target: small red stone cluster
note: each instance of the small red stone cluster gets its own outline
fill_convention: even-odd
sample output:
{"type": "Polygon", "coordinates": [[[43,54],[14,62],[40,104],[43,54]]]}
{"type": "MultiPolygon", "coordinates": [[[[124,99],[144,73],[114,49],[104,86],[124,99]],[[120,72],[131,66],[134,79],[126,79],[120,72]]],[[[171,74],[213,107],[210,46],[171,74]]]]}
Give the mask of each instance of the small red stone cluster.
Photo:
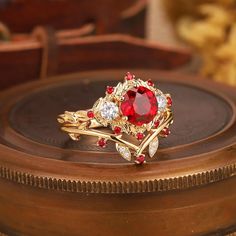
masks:
{"type": "Polygon", "coordinates": [[[125,76],[125,80],[130,80],[135,79],[135,75],[134,75],[129,72],[127,72],[125,76]]]}
{"type": "Polygon", "coordinates": [[[122,127],[116,126],[115,126],[113,130],[115,134],[119,135],[120,134],[122,129],[120,128],[122,127]]]}
{"type": "Polygon", "coordinates": [[[138,141],[139,140],[141,140],[146,136],[142,133],[137,133],[136,137],[138,141]]]}
{"type": "Polygon", "coordinates": [[[107,142],[104,138],[100,138],[97,143],[97,145],[101,147],[101,148],[105,148],[107,144],[107,142]]]}
{"type": "Polygon", "coordinates": [[[145,163],[145,156],[146,155],[142,154],[140,155],[136,158],[135,163],[140,165],[141,164],[145,163]]]}
{"type": "Polygon", "coordinates": [[[106,91],[108,94],[112,94],[114,90],[114,87],[110,86],[107,86],[106,91]]]}
{"type": "Polygon", "coordinates": [[[161,135],[167,137],[170,133],[170,132],[169,128],[165,127],[161,132],[161,135]]]}
{"type": "Polygon", "coordinates": [[[167,104],[169,107],[172,106],[172,101],[171,97],[167,97],[167,104]]]}
{"type": "Polygon", "coordinates": [[[93,119],[94,118],[94,114],[93,111],[88,111],[87,114],[88,118],[93,119]]]}

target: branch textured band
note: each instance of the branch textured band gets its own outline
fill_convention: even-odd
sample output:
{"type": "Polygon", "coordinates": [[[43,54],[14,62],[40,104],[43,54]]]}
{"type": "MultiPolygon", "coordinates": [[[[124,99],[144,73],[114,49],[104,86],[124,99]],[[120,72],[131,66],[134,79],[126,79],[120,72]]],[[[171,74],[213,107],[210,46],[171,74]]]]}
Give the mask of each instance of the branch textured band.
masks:
{"type": "Polygon", "coordinates": [[[173,117],[171,109],[172,101],[170,94],[165,94],[155,86],[151,80],[144,81],[140,79],[135,79],[135,76],[128,71],[124,78],[124,82],[120,82],[116,87],[107,86],[105,97],[100,98],[96,101],[91,109],[85,110],[81,110],[74,112],[65,111],[65,113],[58,116],[58,122],[62,125],[61,129],[67,133],[74,141],[79,141],[82,135],[87,135],[97,137],[97,145],[104,149],[110,141],[115,143],[116,149],[123,158],[128,161],[134,160],[135,164],[142,164],[146,162],[145,152],[147,148],[150,159],[154,157],[158,149],[159,143],[159,137],[167,137],[170,133],[169,127],[173,122],[173,117]],[[105,127],[110,128],[106,131],[100,129],[105,127]]]}

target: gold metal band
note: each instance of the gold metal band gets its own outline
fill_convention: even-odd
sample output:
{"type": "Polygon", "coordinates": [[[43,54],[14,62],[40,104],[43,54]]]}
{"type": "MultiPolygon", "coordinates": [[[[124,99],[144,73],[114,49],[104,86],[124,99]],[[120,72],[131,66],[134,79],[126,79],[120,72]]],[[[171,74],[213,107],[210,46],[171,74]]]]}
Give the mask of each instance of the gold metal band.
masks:
{"type": "Polygon", "coordinates": [[[69,112],[67,111],[63,114],[58,116],[58,122],[62,125],[61,129],[69,135],[73,140],[78,141],[81,135],[93,136],[98,138],[97,144],[101,147],[105,147],[108,141],[115,142],[117,151],[126,160],[131,161],[132,156],[136,157],[135,162],[137,164],[146,163],[144,151],[148,147],[149,157],[154,157],[159,145],[159,141],[158,137],[167,137],[170,132],[169,127],[173,121],[173,117],[171,109],[172,102],[170,94],[163,94],[161,90],[157,89],[152,81],[144,81],[140,79],[135,79],[135,76],[127,72],[123,83],[118,83],[116,87],[107,86],[105,97],[98,99],[90,110],[80,110],[76,112],[69,112]],[[113,133],[98,129],[109,127],[113,133]],[[136,140],[131,140],[131,137],[136,137],[136,140]]]}
{"type": "Polygon", "coordinates": [[[80,135],[86,135],[103,138],[120,144],[125,145],[131,149],[136,152],[136,155],[140,155],[153,139],[158,136],[159,133],[173,121],[173,118],[171,110],[168,110],[165,118],[159,126],[155,129],[151,129],[151,131],[145,138],[138,147],[137,145],[136,145],[130,142],[129,142],[122,138],[122,135],[117,135],[108,133],[101,131],[95,129],[98,128],[104,127],[94,119],[91,122],[88,126],[87,125],[83,123],[88,121],[87,117],[81,115],[88,112],[85,111],[80,111],[73,113],[66,112],[65,114],[59,116],[58,120],[60,123],[64,123],[64,124],[61,128],[64,132],[68,133],[74,140],[78,140],[80,135]],[[72,115],[77,121],[77,123],[66,123],[65,120],[70,120],[72,115]],[[76,115],[79,114],[78,116],[76,115]]]}

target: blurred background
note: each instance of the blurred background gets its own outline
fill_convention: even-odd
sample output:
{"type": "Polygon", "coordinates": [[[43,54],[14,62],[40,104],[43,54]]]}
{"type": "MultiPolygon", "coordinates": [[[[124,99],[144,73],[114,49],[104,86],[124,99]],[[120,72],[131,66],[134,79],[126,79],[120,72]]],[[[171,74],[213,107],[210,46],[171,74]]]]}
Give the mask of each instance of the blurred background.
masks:
{"type": "Polygon", "coordinates": [[[81,0],[0,0],[0,86],[1,90],[30,81],[77,73],[82,71],[123,68],[132,69],[138,68],[166,70],[176,73],[188,73],[198,75],[205,78],[234,86],[236,85],[236,1],[230,0],[140,0],[95,0],[91,1],[81,0]]]}
{"type": "Polygon", "coordinates": [[[236,85],[236,46],[236,1],[232,0],[191,0],[193,1],[181,0],[174,1],[168,0],[152,0],[150,3],[150,13],[149,36],[153,39],[159,40],[164,44],[174,44],[178,46],[186,46],[190,48],[193,56],[199,63],[194,65],[199,73],[205,77],[218,81],[232,85],[236,85]],[[166,26],[161,28],[162,30],[157,31],[157,27],[155,27],[155,21],[162,23],[166,26]]]}

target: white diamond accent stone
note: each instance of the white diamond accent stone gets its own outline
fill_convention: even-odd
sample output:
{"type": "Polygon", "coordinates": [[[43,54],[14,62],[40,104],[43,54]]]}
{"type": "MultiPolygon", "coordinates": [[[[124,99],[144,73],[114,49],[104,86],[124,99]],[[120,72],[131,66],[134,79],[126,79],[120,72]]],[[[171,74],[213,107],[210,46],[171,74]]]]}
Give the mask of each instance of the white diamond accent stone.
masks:
{"type": "Polygon", "coordinates": [[[116,144],[116,148],[117,150],[124,159],[128,161],[131,161],[131,152],[128,150],[130,149],[122,145],[116,144]]]}
{"type": "Polygon", "coordinates": [[[118,107],[115,103],[111,102],[104,102],[101,107],[101,111],[100,109],[101,115],[102,117],[108,120],[112,120],[116,118],[118,115],[118,111],[119,111],[118,107]]]}
{"type": "Polygon", "coordinates": [[[156,137],[150,142],[149,147],[149,156],[152,158],[155,154],[156,153],[159,146],[159,141],[157,137],[156,137]]]}
{"type": "Polygon", "coordinates": [[[156,96],[156,97],[158,105],[158,111],[162,112],[166,109],[167,105],[167,100],[165,96],[166,95],[161,94],[159,95],[156,96]]]}

